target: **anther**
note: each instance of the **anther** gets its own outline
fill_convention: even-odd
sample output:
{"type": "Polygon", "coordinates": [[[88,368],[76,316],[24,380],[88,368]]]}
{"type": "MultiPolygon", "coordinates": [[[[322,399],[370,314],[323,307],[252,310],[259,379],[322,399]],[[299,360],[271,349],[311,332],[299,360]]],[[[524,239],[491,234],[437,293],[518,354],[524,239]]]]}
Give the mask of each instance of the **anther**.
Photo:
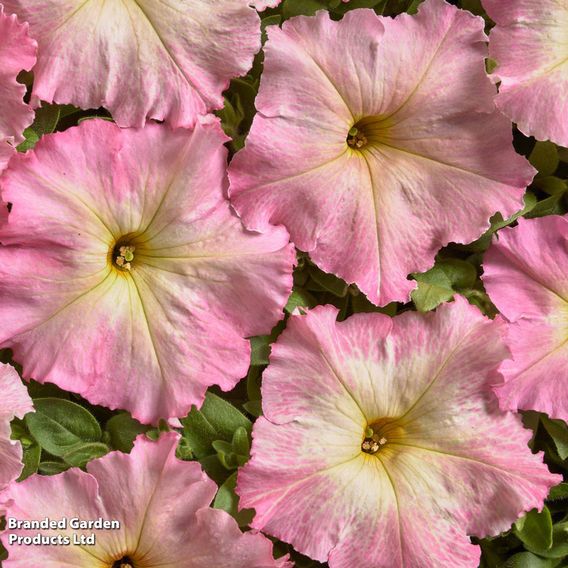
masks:
{"type": "Polygon", "coordinates": [[[124,270],[131,270],[131,263],[134,259],[134,255],[135,247],[130,245],[126,246],[120,246],[119,251],[119,255],[115,257],[115,262],[117,266],[124,270]]]}

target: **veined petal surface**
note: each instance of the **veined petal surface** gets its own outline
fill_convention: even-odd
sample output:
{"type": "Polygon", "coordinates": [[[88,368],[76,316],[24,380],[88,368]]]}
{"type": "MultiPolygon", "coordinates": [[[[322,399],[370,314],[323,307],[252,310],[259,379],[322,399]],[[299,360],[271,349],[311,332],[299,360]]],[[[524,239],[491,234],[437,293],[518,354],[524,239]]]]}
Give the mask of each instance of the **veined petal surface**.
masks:
{"type": "Polygon", "coordinates": [[[22,470],[22,449],[20,443],[10,439],[11,433],[10,423],[15,417],[22,418],[29,412],[33,410],[32,402],[15,369],[8,364],[0,364],[0,391],[2,395],[0,399],[0,502],[2,499],[1,494],[9,484],[18,477],[22,470]]]}
{"type": "MultiPolygon", "coordinates": [[[[16,16],[4,11],[4,7],[0,3],[0,172],[5,168],[10,158],[15,151],[15,146],[24,140],[23,135],[23,130],[32,123],[34,115],[33,111],[23,100],[26,90],[25,86],[17,82],[16,78],[22,70],[30,70],[36,62],[36,55],[37,43],[28,35],[28,25],[18,22],[16,16]]],[[[4,208],[0,201],[0,223],[5,215],[4,208]]]]}
{"type": "Polygon", "coordinates": [[[39,43],[38,62],[34,69],[33,99],[51,102],[69,103],[82,108],[107,108],[120,126],[143,126],[146,119],[164,120],[175,126],[193,126],[197,117],[223,105],[222,93],[228,86],[231,78],[246,74],[260,45],[260,18],[247,0],[75,0],[4,0],[5,8],[29,23],[32,34],[39,43]]]}
{"type": "Polygon", "coordinates": [[[484,284],[493,302],[505,317],[512,322],[508,329],[508,344],[513,356],[512,360],[505,361],[501,369],[506,381],[495,389],[503,409],[532,409],[547,413],[552,417],[568,420],[568,403],[567,399],[568,375],[568,218],[564,216],[548,216],[529,220],[519,219],[518,226],[502,230],[484,257],[484,284]]]}
{"type": "Polygon", "coordinates": [[[497,25],[491,30],[489,50],[490,57],[498,63],[493,75],[501,82],[496,100],[497,106],[513,121],[524,134],[535,137],[539,140],[550,140],[562,146],[568,146],[568,0],[482,0],[483,5],[497,25]]]}
{"type": "Polygon", "coordinates": [[[424,271],[433,265],[435,253],[450,241],[465,243],[476,239],[488,226],[489,218],[498,210],[506,217],[521,208],[521,195],[535,173],[526,161],[513,151],[511,125],[494,106],[495,88],[485,73],[486,41],[482,20],[441,0],[425,0],[416,16],[403,14],[394,19],[378,16],[371,10],[353,10],[337,23],[323,10],[314,17],[290,18],[281,28],[269,26],[263,77],[256,103],[258,111],[244,149],[236,155],[230,166],[231,200],[248,229],[265,230],[270,224],[287,226],[295,246],[308,253],[321,268],[355,284],[376,304],[407,300],[415,283],[407,279],[408,273],[424,271]]]}
{"type": "Polygon", "coordinates": [[[271,363],[263,377],[263,416],[255,423],[252,459],[240,472],[237,489],[243,506],[257,509],[253,526],[292,544],[298,550],[319,561],[328,561],[331,568],[421,568],[425,566],[478,567],[480,550],[470,542],[468,535],[494,535],[508,528],[523,511],[541,507],[551,485],[561,482],[561,476],[551,474],[538,456],[532,454],[527,446],[531,433],[523,428],[518,416],[500,411],[490,387],[498,376],[497,367],[508,354],[501,338],[503,321],[490,321],[462,299],[424,316],[411,311],[392,319],[380,314],[358,314],[341,323],[336,323],[337,308],[319,307],[304,316],[294,316],[272,350],[271,363]],[[371,440],[380,448],[370,452],[363,448],[371,440]]]}
{"type": "Polygon", "coordinates": [[[206,388],[215,383],[228,390],[247,373],[250,351],[248,337],[268,333],[280,317],[291,288],[294,250],[283,227],[261,235],[246,231],[224,197],[227,183],[225,138],[216,120],[197,124],[193,132],[150,123],[142,129],[123,130],[105,120],[91,120],[64,132],[44,137],[30,153],[16,156],[0,183],[4,200],[14,204],[7,223],[0,234],[0,296],[0,345],[13,348],[15,359],[23,364],[24,376],[55,383],[62,388],[79,393],[93,403],[128,410],[143,423],[186,415],[192,404],[201,405],[206,388]]]}
{"type": "Polygon", "coordinates": [[[75,468],[58,475],[47,477],[36,475],[8,489],[13,502],[5,516],[22,521],[39,520],[47,517],[53,520],[67,519],[119,521],[121,528],[78,530],[74,528],[42,530],[44,536],[73,538],[73,534],[96,535],[96,545],[28,546],[9,542],[9,535],[28,536],[32,533],[24,528],[5,530],[1,540],[8,550],[9,556],[3,564],[8,568],[27,568],[39,566],[47,568],[111,568],[121,561],[126,565],[148,568],[209,568],[222,565],[227,568],[290,568],[286,559],[273,560],[271,542],[259,533],[241,533],[235,520],[226,512],[208,508],[218,488],[205,474],[198,463],[182,461],[174,456],[179,436],[172,432],[162,435],[156,443],[139,436],[130,455],[115,451],[87,464],[87,473],[75,468]]]}

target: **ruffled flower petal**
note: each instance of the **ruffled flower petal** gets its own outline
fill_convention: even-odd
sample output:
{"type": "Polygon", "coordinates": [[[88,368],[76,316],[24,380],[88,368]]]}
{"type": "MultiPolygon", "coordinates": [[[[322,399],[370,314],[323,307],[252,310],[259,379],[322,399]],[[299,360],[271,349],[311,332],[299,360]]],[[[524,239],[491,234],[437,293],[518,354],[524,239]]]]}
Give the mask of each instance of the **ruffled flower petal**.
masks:
{"type": "MultiPolygon", "coordinates": [[[[23,135],[23,130],[32,123],[34,115],[33,111],[23,100],[26,90],[24,85],[16,81],[18,74],[23,70],[30,70],[36,62],[36,55],[37,43],[28,36],[28,25],[19,23],[15,15],[10,15],[4,12],[4,7],[0,3],[0,168],[0,172],[5,168],[9,160],[15,151],[15,146],[24,140],[23,135]]],[[[2,203],[0,201],[0,222],[4,214],[2,203]]]]}
{"type": "Polygon", "coordinates": [[[9,493],[13,502],[5,517],[23,521],[49,519],[56,521],[67,518],[68,528],[40,530],[45,537],[72,539],[70,545],[49,546],[9,543],[9,536],[33,536],[35,531],[6,528],[1,539],[8,550],[9,557],[4,563],[7,568],[27,568],[32,565],[53,568],[73,567],[78,568],[108,568],[118,561],[148,568],[208,568],[221,565],[228,568],[289,568],[285,558],[276,562],[272,556],[272,545],[264,536],[255,533],[241,534],[235,520],[223,511],[210,511],[209,506],[217,490],[216,484],[206,476],[197,462],[182,461],[174,457],[179,435],[167,432],[156,443],[139,436],[130,455],[115,451],[87,465],[87,473],[76,468],[52,477],[34,476],[10,488],[9,493]],[[72,519],[118,521],[120,528],[75,530],[70,524],[72,519]],[[93,534],[97,537],[95,545],[73,545],[74,536],[93,534]]]}
{"type": "Polygon", "coordinates": [[[521,207],[521,195],[535,173],[525,160],[513,151],[510,123],[494,107],[495,90],[485,73],[486,46],[482,20],[441,0],[426,0],[415,17],[404,13],[395,19],[379,17],[371,10],[353,10],[337,23],[323,10],[314,17],[291,18],[281,28],[269,26],[263,77],[256,103],[258,110],[245,149],[236,155],[230,166],[231,200],[249,229],[264,230],[271,224],[287,226],[293,242],[323,269],[356,284],[375,303],[382,305],[395,300],[406,301],[415,283],[407,279],[408,273],[426,271],[433,263],[436,252],[450,241],[471,242],[487,228],[490,216],[499,210],[506,217],[521,207]]]}
{"type": "Polygon", "coordinates": [[[550,487],[560,481],[527,446],[530,435],[515,415],[500,411],[490,387],[498,376],[497,367],[508,354],[502,340],[503,322],[488,320],[461,298],[425,316],[410,311],[392,320],[380,314],[358,314],[339,324],[335,321],[338,310],[331,307],[316,308],[305,316],[294,316],[272,350],[271,363],[263,377],[263,416],[255,423],[252,460],[240,471],[237,488],[243,506],[257,509],[253,526],[292,544],[299,551],[334,568],[361,566],[416,568],[427,566],[478,567],[479,549],[471,543],[467,535],[494,535],[506,529],[524,511],[541,507],[550,487]]]}
{"type": "Polygon", "coordinates": [[[0,398],[0,494],[14,480],[18,477],[22,470],[22,449],[20,443],[10,439],[11,433],[10,423],[15,417],[22,418],[29,412],[33,410],[32,402],[15,369],[8,364],[0,364],[0,390],[2,394],[0,398]]]}
{"type": "Polygon", "coordinates": [[[550,140],[563,146],[568,146],[568,42],[565,35],[568,25],[568,2],[564,0],[482,0],[482,4],[497,25],[491,32],[489,50],[490,56],[498,64],[493,76],[501,82],[496,102],[497,106],[513,121],[524,134],[535,137],[539,140],[550,140]]]}
{"type": "Polygon", "coordinates": [[[248,337],[268,333],[280,318],[292,285],[292,271],[296,256],[283,227],[261,235],[245,231],[223,195],[226,190],[226,141],[217,122],[198,124],[193,132],[152,124],[141,130],[123,130],[104,120],[91,120],[78,127],[43,138],[32,152],[15,157],[2,182],[3,198],[14,205],[0,237],[0,299],[0,345],[12,347],[26,377],[52,382],[97,404],[126,409],[144,423],[186,415],[192,404],[201,405],[206,388],[214,383],[229,391],[247,372],[250,353],[248,337]]]}
{"type": "Polygon", "coordinates": [[[5,7],[30,23],[30,30],[39,43],[38,62],[34,69],[33,99],[51,102],[68,103],[87,109],[105,106],[120,126],[142,126],[146,119],[164,120],[175,126],[193,126],[197,117],[223,105],[222,93],[228,86],[231,78],[245,74],[251,67],[255,53],[260,49],[260,18],[247,0],[224,0],[222,5],[205,0],[171,0],[160,2],[145,0],[108,1],[104,0],[54,0],[48,3],[41,0],[4,0],[5,7]]]}
{"type": "Polygon", "coordinates": [[[532,409],[547,413],[553,417],[568,420],[568,403],[566,395],[568,378],[568,217],[549,216],[530,220],[520,219],[517,227],[504,229],[498,233],[498,238],[485,255],[483,280],[491,299],[506,318],[513,323],[508,328],[508,344],[512,353],[512,360],[505,361],[501,369],[506,381],[495,389],[503,409],[532,409]]]}

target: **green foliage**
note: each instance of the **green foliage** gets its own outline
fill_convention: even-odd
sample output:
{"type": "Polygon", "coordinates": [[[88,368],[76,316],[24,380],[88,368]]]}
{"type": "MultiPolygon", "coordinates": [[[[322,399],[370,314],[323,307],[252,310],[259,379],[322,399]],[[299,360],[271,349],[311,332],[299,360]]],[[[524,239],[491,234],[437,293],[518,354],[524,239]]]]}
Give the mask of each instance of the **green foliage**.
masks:
{"type": "Polygon", "coordinates": [[[110,445],[113,449],[128,453],[130,452],[137,436],[150,430],[149,426],[143,425],[133,418],[126,412],[121,412],[108,420],[105,427],[105,432],[107,435],[107,439],[110,445]]]}
{"type": "Polygon", "coordinates": [[[31,435],[40,447],[51,455],[59,457],[70,466],[82,466],[92,459],[105,455],[109,450],[108,446],[101,442],[102,432],[98,422],[93,415],[80,405],[63,399],[53,398],[40,398],[34,400],[35,412],[26,415],[25,423],[31,435]]]}
{"type": "Polygon", "coordinates": [[[514,531],[517,537],[523,542],[527,549],[532,550],[548,550],[552,547],[553,537],[553,529],[552,518],[549,509],[545,506],[541,512],[534,510],[531,511],[517,521],[514,526],[514,531]]]}
{"type": "Polygon", "coordinates": [[[445,259],[438,262],[426,273],[413,275],[418,283],[418,287],[412,294],[412,299],[417,309],[422,312],[430,311],[442,303],[451,300],[455,293],[472,289],[477,278],[477,270],[473,265],[465,261],[457,259],[445,259]]]}
{"type": "Polygon", "coordinates": [[[54,132],[60,117],[60,107],[56,105],[43,104],[42,108],[37,108],[34,123],[24,131],[25,140],[17,147],[17,151],[24,152],[32,149],[42,136],[54,132]]]}
{"type": "Polygon", "coordinates": [[[224,510],[233,516],[241,527],[247,526],[252,520],[254,516],[254,509],[244,509],[241,511],[238,510],[239,497],[235,494],[235,488],[237,480],[237,472],[233,472],[220,487],[213,504],[215,508],[224,510]]]}
{"type": "Polygon", "coordinates": [[[183,421],[183,436],[187,439],[192,450],[197,458],[202,458],[214,454],[216,450],[212,444],[217,441],[232,442],[234,434],[238,428],[243,428],[249,435],[252,428],[252,423],[247,417],[231,404],[213,393],[208,392],[202,407],[199,411],[194,407],[183,421]]]}

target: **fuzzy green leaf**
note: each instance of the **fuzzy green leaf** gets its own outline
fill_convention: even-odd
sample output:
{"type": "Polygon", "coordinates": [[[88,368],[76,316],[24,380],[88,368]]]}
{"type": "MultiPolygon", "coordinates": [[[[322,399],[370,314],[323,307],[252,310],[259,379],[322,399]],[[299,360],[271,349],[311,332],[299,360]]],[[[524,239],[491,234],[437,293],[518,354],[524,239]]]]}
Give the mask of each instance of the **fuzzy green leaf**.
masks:
{"type": "Polygon", "coordinates": [[[100,427],[96,419],[83,407],[70,401],[56,398],[41,398],[34,401],[35,412],[26,415],[25,422],[30,432],[41,447],[53,455],[61,457],[80,444],[100,441],[102,434],[100,427]]]}

